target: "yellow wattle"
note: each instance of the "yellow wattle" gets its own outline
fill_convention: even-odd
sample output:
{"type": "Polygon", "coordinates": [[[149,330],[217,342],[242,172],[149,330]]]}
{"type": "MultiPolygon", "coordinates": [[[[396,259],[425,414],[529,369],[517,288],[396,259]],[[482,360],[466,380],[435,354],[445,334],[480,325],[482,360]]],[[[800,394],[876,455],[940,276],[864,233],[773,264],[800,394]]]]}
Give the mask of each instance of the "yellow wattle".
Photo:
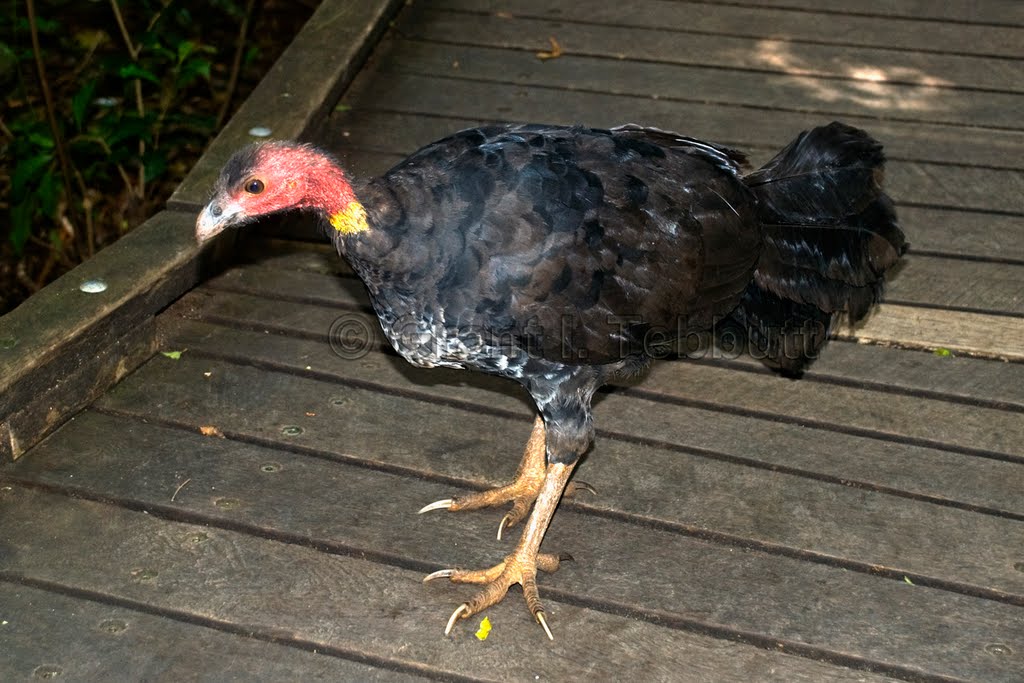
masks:
{"type": "Polygon", "coordinates": [[[343,234],[352,234],[361,232],[369,229],[366,212],[363,206],[357,201],[353,200],[342,210],[329,216],[329,221],[332,227],[343,234]]]}

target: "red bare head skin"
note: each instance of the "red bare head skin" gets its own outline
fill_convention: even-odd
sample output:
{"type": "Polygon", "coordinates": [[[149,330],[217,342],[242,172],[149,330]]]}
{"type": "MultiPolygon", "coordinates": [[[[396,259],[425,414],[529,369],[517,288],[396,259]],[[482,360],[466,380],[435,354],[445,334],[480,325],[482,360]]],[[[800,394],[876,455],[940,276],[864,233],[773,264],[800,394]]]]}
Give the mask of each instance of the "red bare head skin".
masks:
{"type": "Polygon", "coordinates": [[[197,219],[196,234],[198,241],[203,242],[229,227],[243,224],[259,217],[290,209],[309,209],[321,212],[326,219],[345,214],[358,204],[351,186],[345,174],[333,157],[311,145],[289,142],[268,142],[248,147],[235,154],[224,167],[215,186],[214,195],[197,219]]]}

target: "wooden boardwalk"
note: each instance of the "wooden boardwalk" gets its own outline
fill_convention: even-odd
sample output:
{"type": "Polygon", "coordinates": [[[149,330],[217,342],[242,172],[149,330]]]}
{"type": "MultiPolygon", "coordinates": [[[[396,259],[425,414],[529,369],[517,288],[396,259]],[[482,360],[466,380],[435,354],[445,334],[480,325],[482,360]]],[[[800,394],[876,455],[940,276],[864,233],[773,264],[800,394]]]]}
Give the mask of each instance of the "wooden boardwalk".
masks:
{"type": "MultiPolygon", "coordinates": [[[[152,344],[107,340],[125,359],[111,377],[131,373],[14,462],[0,466],[0,681],[62,676],[68,680],[467,680],[846,681],[1023,681],[1024,665],[1024,118],[1024,4],[1008,0],[938,3],[904,0],[594,1],[435,0],[403,6],[334,110],[308,135],[338,152],[356,174],[379,173],[417,147],[456,129],[495,120],[591,124],[644,123],[746,149],[756,166],[805,128],[838,118],[871,131],[889,150],[888,181],[912,248],[881,309],[860,329],[845,329],[801,382],[781,380],[747,358],[717,357],[657,364],[645,382],[604,392],[596,403],[598,441],[578,472],[599,494],[563,501],[544,546],[576,558],[539,582],[556,640],[548,643],[514,591],[487,615],[493,627],[486,641],[475,637],[479,616],[442,635],[446,617],[473,589],[419,580],[442,566],[489,566],[511,546],[493,539],[501,511],[414,514],[424,503],[511,479],[531,426],[532,408],[516,387],[475,374],[412,368],[385,349],[377,331],[354,359],[338,346],[342,329],[376,329],[361,285],[304,221],[293,220],[239,243],[231,265],[175,299],[151,323],[120,335],[152,334],[152,344]]],[[[186,193],[159,220],[169,234],[188,232],[195,216],[186,193]]]]}

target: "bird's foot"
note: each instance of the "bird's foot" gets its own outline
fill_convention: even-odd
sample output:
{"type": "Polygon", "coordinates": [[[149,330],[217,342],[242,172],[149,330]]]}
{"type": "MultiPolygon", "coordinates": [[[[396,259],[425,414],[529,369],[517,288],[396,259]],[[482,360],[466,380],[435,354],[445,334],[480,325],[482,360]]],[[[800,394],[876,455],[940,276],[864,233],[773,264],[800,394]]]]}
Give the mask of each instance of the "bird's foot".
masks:
{"type": "Polygon", "coordinates": [[[467,618],[502,601],[511,585],[520,584],[529,610],[535,619],[543,628],[548,638],[553,640],[540,600],[536,582],[536,571],[555,572],[561,561],[572,560],[571,556],[542,553],[533,554],[518,549],[495,566],[482,570],[468,570],[446,569],[435,572],[424,578],[424,582],[445,577],[456,583],[482,584],[486,586],[470,600],[462,604],[453,612],[446,625],[445,634],[449,634],[458,620],[467,618]]]}
{"type": "MultiPolygon", "coordinates": [[[[510,484],[463,496],[439,500],[425,506],[418,511],[419,514],[440,509],[452,511],[473,510],[497,506],[510,502],[513,506],[504,516],[499,524],[497,539],[501,541],[504,530],[513,527],[526,517],[540,492],[547,470],[545,460],[545,434],[543,421],[539,416],[536,421],[514,481],[510,484]]],[[[594,488],[582,481],[567,484],[565,495],[570,496],[581,490],[596,494],[594,488]]]]}

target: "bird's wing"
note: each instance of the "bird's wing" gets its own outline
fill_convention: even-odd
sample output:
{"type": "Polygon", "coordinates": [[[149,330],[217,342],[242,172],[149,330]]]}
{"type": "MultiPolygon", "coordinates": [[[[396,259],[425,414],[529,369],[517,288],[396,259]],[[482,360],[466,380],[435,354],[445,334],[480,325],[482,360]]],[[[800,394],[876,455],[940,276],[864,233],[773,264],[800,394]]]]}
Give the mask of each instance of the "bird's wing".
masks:
{"type": "Polygon", "coordinates": [[[396,198],[388,212],[396,268],[419,275],[402,285],[443,316],[447,325],[477,329],[496,336],[512,335],[532,353],[550,360],[573,363],[607,363],[639,352],[653,333],[674,337],[682,330],[707,326],[714,316],[726,314],[748,281],[760,246],[749,193],[734,174],[735,158],[715,147],[651,129],[601,130],[530,126],[468,130],[423,149],[387,174],[382,182],[396,198]],[[677,143],[670,148],[660,144],[667,135],[677,143]]]}

